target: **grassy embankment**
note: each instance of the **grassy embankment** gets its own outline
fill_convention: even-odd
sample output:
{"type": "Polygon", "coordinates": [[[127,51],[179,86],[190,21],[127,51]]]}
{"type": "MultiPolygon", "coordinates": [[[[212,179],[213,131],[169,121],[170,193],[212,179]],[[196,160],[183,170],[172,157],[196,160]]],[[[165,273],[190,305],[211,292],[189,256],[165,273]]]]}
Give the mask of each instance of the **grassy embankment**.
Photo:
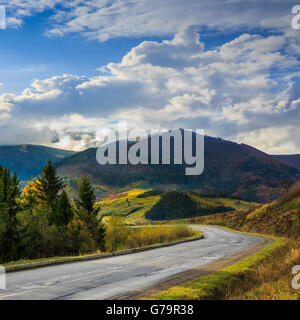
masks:
{"type": "Polygon", "coordinates": [[[265,205],[259,206],[253,210],[239,211],[181,220],[180,223],[197,223],[214,225],[218,225],[246,232],[254,232],[273,236],[274,241],[259,252],[233,265],[223,269],[213,274],[205,276],[180,286],[174,287],[170,289],[159,293],[152,297],[156,299],[257,299],[261,300],[266,299],[300,299],[300,291],[292,288],[291,283],[293,275],[291,274],[292,266],[300,264],[300,224],[299,220],[300,208],[300,185],[296,185],[292,190],[278,201],[265,205]],[[280,238],[274,236],[280,236],[280,238]]]}

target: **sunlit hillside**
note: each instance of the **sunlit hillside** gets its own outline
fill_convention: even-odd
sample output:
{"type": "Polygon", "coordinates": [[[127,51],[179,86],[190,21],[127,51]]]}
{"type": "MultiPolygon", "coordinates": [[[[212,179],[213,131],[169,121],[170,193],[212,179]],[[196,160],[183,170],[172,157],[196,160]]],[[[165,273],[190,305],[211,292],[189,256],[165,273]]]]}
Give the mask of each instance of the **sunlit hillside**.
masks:
{"type": "MultiPolygon", "coordinates": [[[[113,215],[123,215],[128,223],[142,223],[146,222],[145,213],[155,205],[160,199],[162,195],[151,195],[155,192],[159,194],[159,190],[145,189],[133,189],[126,192],[113,195],[99,203],[101,208],[100,214],[106,217],[113,215]]],[[[253,209],[257,204],[252,202],[248,202],[234,199],[220,198],[213,198],[203,197],[199,194],[194,192],[188,192],[189,196],[196,201],[198,207],[205,211],[205,208],[211,208],[228,207],[238,210],[247,210],[251,208],[253,209]]]]}
{"type": "Polygon", "coordinates": [[[149,190],[139,189],[133,189],[129,191],[119,194],[112,199],[108,199],[100,202],[101,210],[101,214],[105,216],[116,215],[121,215],[125,217],[128,223],[140,223],[145,222],[145,212],[153,206],[160,198],[160,196],[151,196],[143,198],[137,197],[149,190]]]}

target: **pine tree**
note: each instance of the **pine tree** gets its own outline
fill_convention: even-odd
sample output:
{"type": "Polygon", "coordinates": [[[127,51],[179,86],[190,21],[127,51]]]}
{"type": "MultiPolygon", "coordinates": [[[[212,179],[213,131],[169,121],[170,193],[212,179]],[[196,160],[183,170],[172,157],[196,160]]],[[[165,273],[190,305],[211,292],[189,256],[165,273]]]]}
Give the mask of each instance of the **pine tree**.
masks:
{"type": "Polygon", "coordinates": [[[99,248],[102,250],[104,249],[104,245],[105,227],[102,221],[102,217],[98,217],[98,213],[101,208],[95,208],[96,197],[92,186],[91,182],[88,177],[84,176],[81,180],[78,193],[78,199],[76,199],[77,213],[80,219],[86,223],[87,227],[93,238],[96,242],[99,248]]]}
{"type": "Polygon", "coordinates": [[[16,215],[20,208],[19,207],[17,199],[19,198],[21,193],[19,185],[19,181],[15,172],[12,177],[9,169],[7,169],[0,167],[0,208],[2,219],[4,218],[5,224],[5,231],[2,235],[2,242],[0,250],[0,259],[6,261],[17,259],[18,251],[19,235],[17,231],[17,220],[16,215]]]}
{"type": "Polygon", "coordinates": [[[77,208],[82,207],[88,211],[90,213],[94,213],[96,216],[99,210],[100,209],[94,209],[94,205],[96,201],[96,197],[91,183],[88,177],[84,176],[81,180],[78,193],[78,198],[76,202],[77,204],[77,208]]]}
{"type": "Polygon", "coordinates": [[[58,178],[56,170],[53,165],[51,160],[48,160],[48,164],[43,168],[43,171],[40,178],[39,179],[39,183],[36,183],[36,187],[38,191],[38,196],[41,201],[46,203],[48,206],[54,210],[58,196],[60,192],[64,187],[64,185],[63,181],[59,176],[58,178]]]}
{"type": "Polygon", "coordinates": [[[74,215],[72,207],[66,191],[64,190],[63,190],[59,197],[57,201],[55,213],[53,222],[57,225],[67,225],[72,219],[74,215]]]}

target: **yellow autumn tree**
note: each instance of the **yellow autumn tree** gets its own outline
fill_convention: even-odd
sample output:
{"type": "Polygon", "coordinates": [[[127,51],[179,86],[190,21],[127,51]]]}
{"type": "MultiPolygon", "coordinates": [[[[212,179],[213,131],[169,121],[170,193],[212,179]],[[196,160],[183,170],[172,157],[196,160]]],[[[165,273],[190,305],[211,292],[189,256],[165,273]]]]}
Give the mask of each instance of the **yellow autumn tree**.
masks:
{"type": "Polygon", "coordinates": [[[39,203],[39,191],[36,186],[36,184],[40,184],[40,181],[38,180],[34,181],[29,181],[23,191],[23,201],[25,205],[31,207],[38,203],[39,203]]]}

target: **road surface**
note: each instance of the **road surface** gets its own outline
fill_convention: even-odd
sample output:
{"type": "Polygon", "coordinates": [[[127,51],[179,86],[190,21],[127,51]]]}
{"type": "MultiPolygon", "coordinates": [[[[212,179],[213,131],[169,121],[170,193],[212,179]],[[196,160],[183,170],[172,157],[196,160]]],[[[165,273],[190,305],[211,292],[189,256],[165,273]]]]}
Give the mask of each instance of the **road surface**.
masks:
{"type": "Polygon", "coordinates": [[[137,253],[94,260],[46,267],[30,270],[7,273],[7,290],[0,290],[0,300],[13,299],[39,300],[62,299],[67,300],[106,299],[120,295],[128,295],[132,292],[141,292],[163,281],[169,277],[197,267],[206,265],[237,252],[249,249],[260,242],[261,238],[256,236],[233,232],[221,228],[210,226],[191,226],[204,233],[204,239],[194,241],[137,253]]]}

